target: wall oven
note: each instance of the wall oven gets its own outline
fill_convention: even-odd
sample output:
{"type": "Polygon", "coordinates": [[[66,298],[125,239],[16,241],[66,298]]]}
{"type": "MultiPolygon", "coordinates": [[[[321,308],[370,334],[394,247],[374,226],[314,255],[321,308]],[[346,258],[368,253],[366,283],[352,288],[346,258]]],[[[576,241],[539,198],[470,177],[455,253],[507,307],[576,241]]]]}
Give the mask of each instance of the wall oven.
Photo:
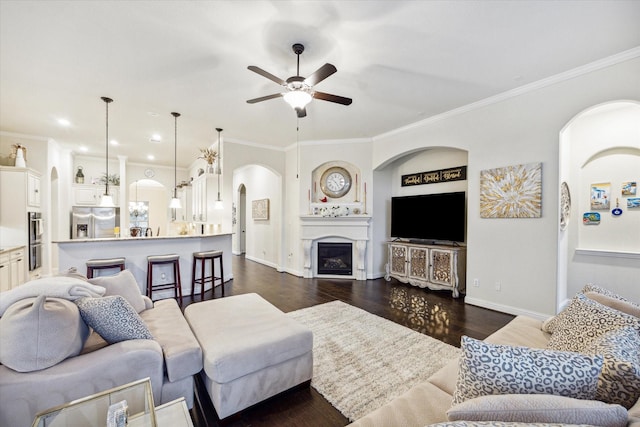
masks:
{"type": "Polygon", "coordinates": [[[29,271],[36,270],[42,266],[42,238],[44,231],[44,226],[41,212],[28,212],[28,223],[29,245],[29,271]]]}

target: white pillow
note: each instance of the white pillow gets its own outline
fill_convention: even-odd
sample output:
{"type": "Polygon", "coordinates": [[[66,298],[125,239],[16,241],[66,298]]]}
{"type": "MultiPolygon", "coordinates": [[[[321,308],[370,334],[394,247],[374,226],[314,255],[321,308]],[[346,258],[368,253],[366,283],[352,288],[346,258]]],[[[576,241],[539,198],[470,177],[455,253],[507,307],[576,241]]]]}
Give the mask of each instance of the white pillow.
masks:
{"type": "Polygon", "coordinates": [[[539,395],[501,395],[483,396],[469,400],[454,406],[447,412],[447,416],[450,421],[466,420],[471,421],[491,421],[537,423],[580,424],[603,426],[626,426],[627,420],[627,411],[620,405],[609,404],[594,400],[585,400],[559,396],[537,394],[539,395]]]}

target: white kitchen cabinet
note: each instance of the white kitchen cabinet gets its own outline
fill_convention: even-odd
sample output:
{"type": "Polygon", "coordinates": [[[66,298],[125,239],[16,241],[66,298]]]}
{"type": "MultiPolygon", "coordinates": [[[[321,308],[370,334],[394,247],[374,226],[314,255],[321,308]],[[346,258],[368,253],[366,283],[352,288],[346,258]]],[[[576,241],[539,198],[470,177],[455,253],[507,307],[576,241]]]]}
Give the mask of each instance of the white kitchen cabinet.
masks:
{"type": "MultiPolygon", "coordinates": [[[[95,206],[99,204],[101,198],[105,190],[105,185],[81,184],[74,184],[73,186],[74,206],[95,206]]],[[[115,206],[119,206],[119,187],[110,185],[109,188],[109,194],[112,196],[115,206]]]]}
{"type": "Polygon", "coordinates": [[[41,203],[41,177],[32,172],[27,172],[27,205],[35,207],[40,207],[41,203]]]}
{"type": "Polygon", "coordinates": [[[177,194],[182,206],[181,209],[177,209],[177,220],[186,222],[193,221],[192,206],[192,186],[185,186],[177,190],[177,194]]]}
{"type": "Polygon", "coordinates": [[[0,292],[10,290],[11,288],[11,276],[10,269],[11,267],[9,254],[4,254],[0,254],[0,292]]]}
{"type": "Polygon", "coordinates": [[[12,289],[24,283],[25,283],[26,271],[26,259],[25,261],[26,252],[25,247],[16,247],[3,251],[0,255],[0,291],[4,291],[12,289]]]}
{"type": "Polygon", "coordinates": [[[402,282],[423,288],[436,289],[451,289],[454,298],[458,298],[460,291],[464,292],[466,285],[466,262],[465,257],[466,251],[465,247],[455,246],[432,245],[398,242],[389,242],[388,247],[388,259],[386,279],[388,282],[392,277],[402,282]]]}
{"type": "Polygon", "coordinates": [[[207,223],[212,221],[215,202],[217,198],[217,193],[218,175],[204,174],[192,180],[192,192],[191,196],[192,200],[191,207],[192,205],[191,221],[207,223]]]}
{"type": "MultiPolygon", "coordinates": [[[[41,174],[33,169],[4,166],[0,166],[0,223],[3,229],[0,233],[0,248],[22,248],[22,261],[18,262],[17,258],[13,260],[15,268],[14,277],[20,283],[24,282],[27,274],[39,274],[40,268],[28,273],[28,253],[26,249],[29,244],[28,212],[41,212],[40,204],[43,200],[41,181],[41,174]]],[[[3,285],[11,282],[11,276],[8,276],[8,282],[3,279],[3,285]]],[[[6,274],[9,268],[2,268],[2,275],[6,274]]],[[[6,255],[7,251],[2,251],[2,255],[6,255]]],[[[43,260],[47,255],[43,254],[43,260]]]]}

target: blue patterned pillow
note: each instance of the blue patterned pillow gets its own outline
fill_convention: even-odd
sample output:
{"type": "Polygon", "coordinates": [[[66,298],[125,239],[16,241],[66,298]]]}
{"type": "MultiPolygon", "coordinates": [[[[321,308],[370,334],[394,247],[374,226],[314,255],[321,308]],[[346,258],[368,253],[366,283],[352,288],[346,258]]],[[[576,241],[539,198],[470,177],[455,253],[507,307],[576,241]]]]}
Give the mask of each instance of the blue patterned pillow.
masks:
{"type": "Polygon", "coordinates": [[[148,329],[142,319],[135,310],[122,296],[115,295],[98,298],[82,298],[75,301],[86,324],[95,330],[107,343],[111,344],[126,340],[139,339],[153,339],[153,337],[148,329]]]}
{"type": "Polygon", "coordinates": [[[452,406],[470,399],[487,395],[516,394],[547,394],[591,400],[595,397],[599,375],[603,362],[602,356],[591,356],[574,353],[486,343],[463,335],[461,345],[461,355],[459,361],[459,371],[452,406]]]}
{"type": "Polygon", "coordinates": [[[585,350],[585,354],[595,354],[604,356],[603,367],[598,382],[598,389],[596,395],[597,400],[621,405],[628,409],[635,404],[640,397],[640,335],[634,328],[624,327],[607,333],[598,338],[585,350]]]}

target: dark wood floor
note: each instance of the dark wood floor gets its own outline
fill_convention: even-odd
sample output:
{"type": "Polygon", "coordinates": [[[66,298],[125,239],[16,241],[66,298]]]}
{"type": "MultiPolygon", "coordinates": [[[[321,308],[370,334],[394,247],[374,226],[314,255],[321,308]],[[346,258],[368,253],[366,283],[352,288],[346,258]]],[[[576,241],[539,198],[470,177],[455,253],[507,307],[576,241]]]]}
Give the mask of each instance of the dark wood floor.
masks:
{"type": "MultiPolygon", "coordinates": [[[[514,316],[465,304],[462,298],[454,299],[449,291],[433,291],[421,289],[400,283],[393,279],[390,283],[382,279],[362,281],[338,279],[303,279],[248,260],[241,256],[233,256],[233,280],[225,283],[225,296],[255,292],[283,311],[288,312],[335,300],[339,300],[459,347],[461,335],[482,339],[509,322],[514,316]]],[[[250,426],[325,426],[330,427],[347,425],[349,421],[334,408],[313,388],[306,387],[286,392],[246,410],[231,420],[225,420],[224,425],[233,427],[250,426]]],[[[195,427],[216,426],[221,425],[208,398],[206,390],[198,383],[196,387],[196,404],[191,412],[195,427]]],[[[199,295],[192,301],[187,296],[184,306],[200,300],[199,295]]],[[[222,295],[219,285],[214,292],[217,299],[222,295]]],[[[205,299],[212,299],[210,291],[205,294],[205,299]]]]}

